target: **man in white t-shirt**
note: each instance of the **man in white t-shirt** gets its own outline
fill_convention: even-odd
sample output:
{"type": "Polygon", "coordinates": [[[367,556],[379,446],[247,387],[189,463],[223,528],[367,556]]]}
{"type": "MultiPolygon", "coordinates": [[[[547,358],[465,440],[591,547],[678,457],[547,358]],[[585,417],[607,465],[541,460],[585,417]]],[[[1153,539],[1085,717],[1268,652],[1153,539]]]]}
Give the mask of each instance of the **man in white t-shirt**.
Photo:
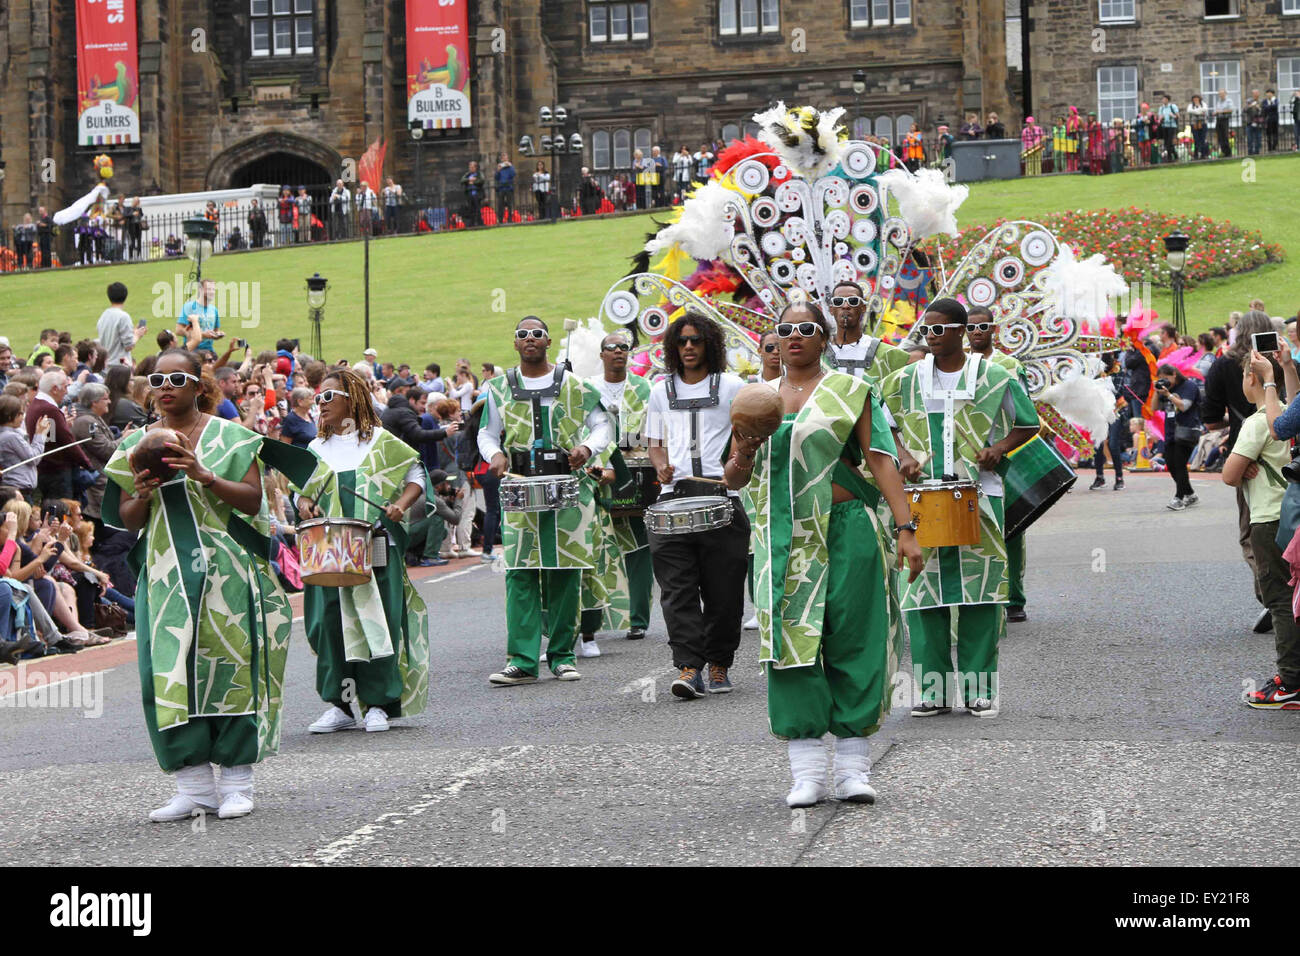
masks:
{"type": "Polygon", "coordinates": [[[134,326],[128,313],[122,308],[128,295],[127,287],[122,282],[113,282],[106,287],[110,305],[100,316],[97,325],[97,339],[106,352],[105,366],[120,364],[134,366],[132,351],[139,338],[147,332],[146,325],[134,326]]]}
{"type": "Polygon", "coordinates": [[[720,481],[731,434],[730,405],[745,382],[726,371],[726,352],[721,328],[709,317],[689,312],[670,324],[663,341],[664,363],[670,375],[652,386],[644,430],[650,458],[663,488],[660,500],[711,495],[728,496],[732,514],[731,523],[711,530],[682,534],[649,533],[654,572],[661,589],[661,604],[678,675],[671,688],[673,695],[688,700],[732,690],[727,674],[740,641],[750,526],[736,492],[728,491],[720,481]]]}

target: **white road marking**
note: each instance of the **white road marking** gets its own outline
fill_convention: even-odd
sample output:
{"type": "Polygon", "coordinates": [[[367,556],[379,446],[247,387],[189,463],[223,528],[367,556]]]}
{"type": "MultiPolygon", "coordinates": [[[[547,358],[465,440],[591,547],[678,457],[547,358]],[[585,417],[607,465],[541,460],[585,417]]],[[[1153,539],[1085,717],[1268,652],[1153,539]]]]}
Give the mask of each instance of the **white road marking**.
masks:
{"type": "Polygon", "coordinates": [[[481,759],[463,770],[455,780],[434,794],[422,794],[423,799],[403,810],[384,813],[366,825],[314,852],[310,861],[301,862],[295,865],[307,866],[335,864],[349,854],[372,842],[376,836],[406,823],[410,817],[414,817],[448,799],[456,796],[477,777],[506,768],[518,758],[534,749],[530,744],[510,748],[501,756],[481,759]]]}
{"type": "MultiPolygon", "coordinates": [[[[479,570],[488,566],[483,564],[430,578],[423,581],[415,582],[417,586],[427,583],[434,583],[458,577],[479,570]]],[[[305,619],[301,616],[294,618],[292,623],[300,623],[305,619]]]]}

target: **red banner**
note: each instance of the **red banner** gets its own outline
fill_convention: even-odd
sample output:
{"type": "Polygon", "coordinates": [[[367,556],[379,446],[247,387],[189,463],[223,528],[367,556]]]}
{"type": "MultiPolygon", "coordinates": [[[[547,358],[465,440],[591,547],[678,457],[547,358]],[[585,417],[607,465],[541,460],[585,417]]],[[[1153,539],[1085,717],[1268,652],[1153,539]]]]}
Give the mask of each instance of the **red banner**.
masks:
{"type": "Polygon", "coordinates": [[[83,146],[106,146],[139,143],[137,25],[135,0],[76,0],[78,92],[78,143],[83,146]]]}
{"type": "Polygon", "coordinates": [[[408,106],[408,122],[418,120],[428,129],[469,127],[471,123],[470,100],[470,75],[471,63],[468,52],[467,0],[406,0],[406,39],[408,106]]]}

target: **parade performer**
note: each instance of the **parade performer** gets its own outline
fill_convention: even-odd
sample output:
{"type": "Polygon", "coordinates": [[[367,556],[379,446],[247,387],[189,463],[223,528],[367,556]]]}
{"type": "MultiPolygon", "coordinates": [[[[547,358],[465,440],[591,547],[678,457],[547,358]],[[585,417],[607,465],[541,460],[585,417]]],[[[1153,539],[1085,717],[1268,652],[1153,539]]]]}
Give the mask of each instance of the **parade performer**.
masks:
{"type": "Polygon", "coordinates": [[[125,437],[104,469],[108,479],[101,513],[106,525],[143,532],[130,557],[139,570],[135,612],[145,724],[160,768],[176,777],[177,795],[149,815],[156,822],[181,820],[214,809],[222,819],[244,816],[253,810],[253,764],[278,751],[283,678],[291,624],[289,603],[270,566],[270,527],[257,458],[263,446],[262,436],[212,414],[219,392],[196,355],[178,348],[162,352],[148,381],[162,421],[125,437]]]}
{"type": "Polygon", "coordinates": [[[371,579],[362,584],[338,587],[304,585],[304,621],[309,644],[316,655],[316,690],[330,708],[308,728],[313,733],[331,733],[356,727],[351,703],[356,700],[368,732],[387,731],[393,718],[415,716],[424,710],[427,700],[429,665],[428,616],[426,605],[409,580],[404,559],[409,537],[408,510],[424,493],[431,500],[433,493],[417,451],[381,427],[364,381],[349,368],[329,371],[315,400],[320,412],[317,436],[307,447],[326,465],[305,485],[299,485],[299,516],[305,520],[321,516],[357,519],[379,525],[379,533],[387,537],[386,560],[372,567],[371,579]]]}
{"type": "Polygon", "coordinates": [[[793,304],[777,323],[785,372],[778,388],[787,414],[781,427],[765,442],[736,431],[726,470],[729,487],[750,487],[755,505],[756,597],[762,642],[761,659],[767,668],[769,725],[773,734],[787,739],[793,786],[786,799],[790,807],[810,806],[825,798],[827,755],[821,738],[828,732],[835,736],[834,777],[838,799],[872,804],[876,794],[869,782],[870,756],[868,737],[878,729],[890,707],[892,683],[902,645],[901,614],[891,580],[893,550],[875,511],[882,491],[892,513],[900,560],[907,559],[913,579],[923,565],[895,460],[894,443],[872,382],[821,368],[821,356],[831,337],[825,321],[814,308],[793,304]],[[864,459],[875,481],[869,483],[859,469],[864,459]]]}
{"type": "MultiPolygon", "coordinates": [[[[505,511],[503,546],[506,575],[507,665],[489,677],[490,683],[503,686],[536,682],[542,635],[542,608],[545,601],[549,633],[547,662],[555,677],[566,682],[582,677],[573,664],[579,614],[582,570],[594,568],[593,527],[596,519],[592,481],[580,481],[577,506],[546,512],[505,511]]],[[[551,342],[547,325],[536,316],[526,316],[516,325],[514,346],[521,359],[518,366],[490,380],[477,439],[480,454],[499,478],[510,472],[526,475],[570,474],[604,451],[610,440],[608,420],[598,391],[562,366],[551,365],[546,355],[551,342]]]]}
{"type": "Polygon", "coordinates": [[[877,384],[890,374],[909,363],[909,356],[906,351],[872,336],[864,332],[863,323],[869,303],[861,285],[854,281],[843,281],[836,284],[827,300],[829,311],[836,324],[836,331],[830,346],[832,361],[836,368],[858,378],[866,377],[877,384]]]}
{"type": "Polygon", "coordinates": [[[669,375],[652,386],[645,429],[651,459],[663,488],[659,500],[725,494],[731,498],[732,520],[719,528],[683,534],[649,533],[649,543],[674,665],[680,672],[670,687],[674,696],[688,700],[732,690],[728,674],[740,641],[750,525],[736,493],[723,486],[723,462],[731,431],[728,408],[744,382],[727,371],[722,329],[706,315],[688,311],[669,326],[663,341],[663,359],[669,375]]]}
{"type": "Polygon", "coordinates": [[[1003,534],[1002,483],[995,469],[1003,454],[1034,437],[1038,428],[1038,414],[1014,375],[979,355],[967,356],[962,348],[968,313],[954,298],[930,302],[922,319],[930,355],[890,376],[882,385],[884,403],[890,414],[903,477],[912,483],[927,479],[979,482],[979,544],[923,548],[926,569],[916,580],[904,584],[902,599],[922,700],[911,712],[917,717],[950,712],[959,691],[970,713],[989,718],[998,714],[998,644],[1007,627],[1002,606],[1007,600],[1006,552],[1003,534]],[[952,682],[951,642],[952,608],[957,607],[958,685],[952,682]]]}
{"type": "MultiPolygon", "coordinates": [[[[595,648],[594,635],[603,622],[608,629],[627,627],[627,640],[644,639],[648,627],[653,584],[653,571],[644,519],[633,515],[615,517],[602,507],[597,514],[604,533],[601,540],[609,557],[600,573],[609,604],[604,612],[584,608],[580,624],[579,656],[596,656],[589,651],[595,648]]],[[[599,457],[602,470],[602,491],[607,501],[611,491],[615,489],[619,468],[615,456],[621,461],[627,455],[644,456],[644,425],[651,386],[642,375],[628,375],[628,360],[632,342],[629,333],[619,331],[603,337],[600,347],[603,375],[589,382],[600,392],[601,404],[609,418],[613,440],[599,457]]],[[[584,573],[584,581],[597,575],[597,568],[584,573]]],[[[602,563],[597,554],[597,566],[602,563]]]]}
{"type": "MultiPolygon", "coordinates": [[[[992,314],[987,307],[977,306],[968,310],[967,336],[971,353],[981,355],[1012,373],[1027,394],[1029,390],[1023,364],[994,347],[994,332],[995,326],[992,314]]],[[[1027,620],[1024,583],[1026,552],[1025,532],[1006,540],[1008,591],[1007,619],[1009,623],[1021,623],[1027,620]]]]}

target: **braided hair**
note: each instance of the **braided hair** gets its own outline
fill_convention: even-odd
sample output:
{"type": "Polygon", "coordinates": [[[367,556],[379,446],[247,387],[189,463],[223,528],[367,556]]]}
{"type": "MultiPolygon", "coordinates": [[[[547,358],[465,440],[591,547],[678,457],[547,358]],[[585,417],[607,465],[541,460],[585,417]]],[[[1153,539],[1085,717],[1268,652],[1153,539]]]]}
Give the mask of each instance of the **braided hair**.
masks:
{"type": "Polygon", "coordinates": [[[702,313],[688,310],[669,326],[662,341],[662,354],[665,367],[669,374],[677,374],[681,369],[680,356],[678,349],[682,327],[689,325],[693,326],[704,340],[706,365],[710,373],[718,373],[727,371],[727,357],[722,329],[713,319],[702,313]]]}
{"type": "MultiPolygon", "coordinates": [[[[369,441],[375,428],[381,425],[379,417],[374,409],[369,389],[360,375],[348,368],[339,367],[328,372],[322,382],[322,386],[332,380],[337,382],[345,393],[352,408],[352,421],[361,441],[369,441]]],[[[320,426],[320,435],[327,439],[335,433],[334,429],[322,422],[320,426]]]]}

